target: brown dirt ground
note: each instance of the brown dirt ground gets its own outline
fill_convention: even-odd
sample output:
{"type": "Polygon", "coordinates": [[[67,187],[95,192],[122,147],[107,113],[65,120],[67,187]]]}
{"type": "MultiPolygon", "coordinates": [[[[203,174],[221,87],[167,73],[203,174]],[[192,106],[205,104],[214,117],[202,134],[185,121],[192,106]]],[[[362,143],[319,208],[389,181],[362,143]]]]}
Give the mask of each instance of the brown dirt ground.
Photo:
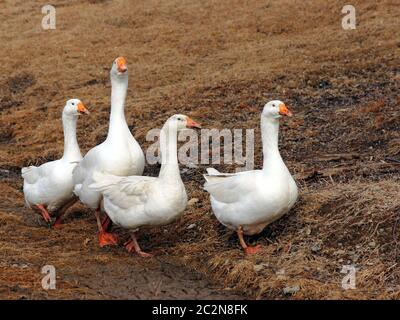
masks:
{"type": "MultiPolygon", "coordinates": [[[[341,9],[345,1],[306,1],[282,0],[162,1],[61,0],[51,2],[57,7],[57,30],[41,30],[41,1],[0,2],[0,113],[0,297],[9,299],[116,298],[163,298],[372,299],[400,298],[399,239],[400,198],[399,68],[400,45],[399,28],[400,11],[397,0],[351,1],[357,11],[357,30],[341,30],[341,9]],[[126,56],[130,70],[130,83],[125,115],[143,149],[150,144],[144,140],[147,130],[162,125],[169,114],[187,113],[208,128],[258,128],[261,105],[271,99],[284,100],[293,110],[296,116],[282,124],[281,152],[290,170],[295,174],[301,190],[300,200],[290,214],[270,226],[260,235],[247,240],[262,244],[263,252],[250,258],[243,255],[233,234],[218,224],[211,212],[207,194],[201,190],[204,166],[186,171],[183,176],[190,197],[201,200],[187,209],[184,216],[174,224],[143,233],[141,241],[145,249],[157,252],[157,258],[147,261],[128,254],[120,247],[101,249],[97,246],[94,217],[80,205],[71,209],[62,230],[48,230],[24,206],[19,171],[22,166],[37,164],[60,157],[62,153],[62,136],[60,112],[67,98],[79,97],[92,112],[90,117],[80,119],[78,133],[82,152],[104,140],[108,123],[110,87],[108,72],[112,60],[119,55],[126,56]],[[58,290],[46,292],[40,286],[40,268],[47,263],[55,265],[58,272],[58,290]],[[343,264],[354,264],[358,267],[356,290],[343,290],[340,284],[343,276],[340,272],[343,264]],[[285,295],[283,288],[298,286],[299,291],[285,295]]],[[[261,147],[256,148],[256,167],[261,166],[261,147]]],[[[146,174],[157,174],[158,166],[147,166],[146,174]]],[[[220,165],[218,169],[233,171],[233,165],[220,165]]]]}

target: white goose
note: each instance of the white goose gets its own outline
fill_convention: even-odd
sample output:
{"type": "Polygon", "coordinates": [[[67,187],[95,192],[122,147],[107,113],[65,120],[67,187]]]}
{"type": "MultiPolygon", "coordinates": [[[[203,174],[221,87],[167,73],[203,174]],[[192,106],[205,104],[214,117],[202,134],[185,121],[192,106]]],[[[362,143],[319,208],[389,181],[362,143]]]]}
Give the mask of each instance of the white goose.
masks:
{"type": "Polygon", "coordinates": [[[64,152],[61,159],[45,163],[38,167],[34,166],[24,167],[21,171],[24,181],[23,190],[26,204],[29,208],[38,209],[46,223],[51,223],[51,214],[57,217],[56,221],[54,225],[56,227],[60,225],[62,214],[77,200],[73,193],[73,186],[72,172],[78,163],[82,158],[76,136],[76,131],[77,119],[79,114],[90,114],[80,100],[76,99],[71,99],[67,101],[62,113],[62,118],[64,134],[64,152]]]}
{"type": "Polygon", "coordinates": [[[162,163],[160,172],[158,177],[135,176],[125,177],[120,177],[98,173],[93,176],[96,183],[90,185],[91,188],[102,193],[103,197],[103,205],[105,210],[112,222],[124,228],[133,230],[131,233],[131,240],[124,244],[126,248],[129,252],[135,252],[144,258],[152,255],[143,252],[138,244],[135,233],[139,227],[146,226],[164,225],[171,222],[182,214],[187,204],[187,197],[185,188],[180,176],[177,154],[177,132],[186,128],[200,128],[200,125],[185,115],[174,115],[167,120],[162,129],[160,135],[160,146],[162,163]]]}
{"type": "Polygon", "coordinates": [[[93,183],[93,174],[96,172],[102,172],[119,176],[140,175],[143,173],[145,161],[143,152],[138,143],[132,135],[125,120],[124,108],[128,85],[128,74],[126,62],[123,57],[119,57],[113,63],[110,74],[112,88],[111,95],[111,106],[110,121],[108,133],[106,140],[102,143],[91,149],[76,168],[73,173],[74,185],[75,183],[74,192],[83,203],[95,211],[99,232],[99,242],[100,246],[117,243],[116,237],[113,234],[107,233],[107,228],[100,222],[100,213],[101,193],[88,187],[93,183]]]}
{"type": "Polygon", "coordinates": [[[264,106],[261,118],[261,125],[264,161],[262,170],[256,170],[230,174],[221,173],[214,169],[209,168],[204,176],[206,180],[204,189],[210,193],[210,200],[214,214],[221,223],[232,230],[236,230],[242,247],[247,254],[256,253],[261,246],[250,247],[244,242],[243,234],[252,235],[260,233],[267,225],[276,220],[289,211],[296,201],[298,196],[298,190],[294,180],[281,157],[278,147],[279,117],[292,115],[283,102],[276,100],[268,103],[264,106]]]}

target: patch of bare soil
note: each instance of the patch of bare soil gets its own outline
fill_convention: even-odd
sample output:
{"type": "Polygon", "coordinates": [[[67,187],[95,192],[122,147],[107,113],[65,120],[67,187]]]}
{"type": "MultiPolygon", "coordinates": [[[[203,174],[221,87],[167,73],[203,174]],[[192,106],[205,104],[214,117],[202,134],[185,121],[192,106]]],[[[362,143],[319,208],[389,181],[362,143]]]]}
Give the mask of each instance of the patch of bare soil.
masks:
{"type": "MultiPolygon", "coordinates": [[[[377,2],[353,1],[357,15],[357,29],[345,31],[341,27],[343,1],[239,1],[141,1],[52,1],[57,10],[57,30],[41,30],[40,0],[1,3],[0,18],[0,114],[0,298],[64,299],[69,298],[213,298],[332,299],[399,298],[399,207],[400,139],[398,119],[400,115],[399,81],[400,49],[398,25],[400,11],[397,1],[387,0],[377,2]],[[97,246],[94,217],[80,204],[71,209],[62,230],[48,230],[24,205],[20,172],[22,166],[41,163],[61,157],[63,140],[60,115],[64,102],[71,97],[80,98],[92,113],[78,122],[78,139],[83,152],[102,141],[107,133],[110,97],[109,69],[113,59],[121,54],[127,58],[130,76],[126,117],[132,131],[145,151],[150,144],[145,138],[148,130],[162,125],[168,116],[178,112],[188,114],[207,128],[256,128],[256,141],[260,141],[259,118],[262,105],[268,100],[279,99],[290,105],[295,117],[282,121],[280,143],[282,156],[300,186],[300,201],[287,216],[267,227],[261,235],[247,239],[264,247],[259,255],[244,257],[234,235],[219,224],[212,215],[207,194],[201,188],[206,165],[195,168],[182,168],[182,176],[190,198],[198,199],[175,224],[142,232],[141,239],[144,249],[157,253],[157,258],[148,261],[129,255],[120,247],[102,249],[97,246]],[[56,265],[58,290],[45,292],[41,286],[41,267],[47,264],[56,265]],[[343,265],[354,265],[357,269],[356,290],[344,290],[341,285],[343,265]]],[[[262,165],[261,144],[256,144],[256,168],[262,165]]],[[[234,172],[235,165],[220,164],[217,169],[234,172]]],[[[159,167],[147,165],[146,174],[156,175],[159,167]]],[[[127,233],[117,230],[122,242],[127,233]]]]}
{"type": "MultiPolygon", "coordinates": [[[[154,259],[144,259],[133,256],[119,247],[99,249],[97,243],[94,217],[86,212],[82,215],[83,208],[77,211],[72,211],[61,231],[47,228],[40,218],[23,207],[21,196],[17,195],[18,204],[3,198],[0,207],[1,218],[0,231],[1,237],[0,244],[2,259],[0,263],[0,297],[10,299],[223,299],[235,299],[244,298],[229,290],[224,290],[219,286],[206,280],[204,276],[193,270],[174,264],[174,260],[169,257],[168,252],[159,251],[154,259]],[[46,274],[42,274],[42,266],[53,265],[56,271],[56,289],[47,291],[42,288],[41,283],[46,274]]],[[[15,193],[14,189],[3,186],[3,190],[15,193]]],[[[11,173],[7,179],[10,184],[15,177],[11,173]]],[[[146,238],[141,240],[146,244],[152,241],[146,238]]],[[[120,232],[122,246],[124,234],[120,232]]]]}

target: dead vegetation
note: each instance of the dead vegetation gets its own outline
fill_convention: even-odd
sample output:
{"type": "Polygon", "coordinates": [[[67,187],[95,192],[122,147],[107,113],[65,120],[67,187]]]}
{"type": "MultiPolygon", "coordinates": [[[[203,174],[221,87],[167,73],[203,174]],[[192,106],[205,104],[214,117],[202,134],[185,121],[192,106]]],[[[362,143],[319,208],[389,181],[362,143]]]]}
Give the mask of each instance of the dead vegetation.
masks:
{"type": "MultiPolygon", "coordinates": [[[[336,299],[399,298],[399,188],[400,156],[399,39],[397,34],[400,11],[396,1],[388,0],[372,3],[353,1],[357,11],[357,30],[345,31],[340,28],[342,1],[202,1],[99,1],[52,1],[57,9],[57,31],[40,30],[40,1],[28,1],[5,5],[0,22],[1,55],[0,75],[0,254],[3,258],[0,267],[0,297],[5,298],[145,298],[153,295],[146,285],[134,286],[136,272],[144,270],[156,275],[159,261],[196,270],[219,286],[248,298],[336,299]],[[207,196],[201,189],[204,165],[186,170],[183,175],[190,198],[199,199],[187,208],[183,218],[173,225],[144,232],[141,240],[145,249],[158,251],[158,262],[145,262],[124,252],[121,248],[101,249],[97,247],[94,219],[85,208],[78,206],[72,210],[62,230],[47,230],[24,208],[19,171],[22,166],[41,163],[61,157],[63,140],[60,113],[67,98],[78,97],[88,106],[92,116],[79,119],[78,139],[83,152],[102,141],[107,133],[110,95],[108,72],[112,60],[119,55],[125,55],[129,65],[130,79],[126,116],[135,136],[145,150],[151,143],[144,140],[149,129],[161,126],[167,116],[177,112],[188,114],[208,128],[256,128],[256,138],[259,142],[259,114],[264,101],[280,98],[294,110],[295,117],[281,124],[281,152],[289,168],[295,175],[301,189],[301,199],[290,214],[270,226],[260,235],[249,240],[264,245],[261,255],[244,257],[234,236],[213,218],[207,196]],[[40,267],[50,262],[58,266],[60,288],[55,292],[44,292],[40,285],[40,267]],[[342,265],[353,264],[358,268],[356,290],[342,290],[342,265]],[[126,289],[124,281],[133,278],[126,289]]],[[[165,291],[174,292],[176,297],[187,297],[179,291],[188,278],[184,271],[179,282],[168,285],[172,277],[164,278],[160,297],[169,297],[165,291]]],[[[256,151],[256,167],[262,166],[261,150],[258,144],[256,151]]],[[[146,174],[157,175],[158,166],[147,166],[146,174]]],[[[221,165],[217,169],[233,171],[235,166],[221,165]]],[[[157,289],[158,277],[149,280],[157,289]]],[[[191,296],[204,297],[210,290],[191,296]]],[[[191,284],[207,287],[202,281],[191,284]]]]}
{"type": "Polygon", "coordinates": [[[262,253],[252,257],[244,257],[239,250],[236,238],[233,234],[229,236],[217,224],[210,221],[207,229],[202,230],[196,244],[188,243],[177,245],[175,251],[184,253],[182,261],[219,280],[223,279],[225,285],[245,293],[253,298],[272,298],[293,297],[297,299],[380,298],[399,298],[399,258],[398,254],[400,201],[397,196],[400,184],[392,179],[373,183],[355,182],[348,184],[330,184],[309,189],[303,192],[301,199],[291,214],[269,227],[260,235],[252,240],[263,245],[262,253]],[[341,282],[344,275],[340,273],[343,265],[354,265],[357,269],[357,290],[342,290],[341,282]],[[295,292],[285,293],[289,288],[298,288],[295,292]]]}

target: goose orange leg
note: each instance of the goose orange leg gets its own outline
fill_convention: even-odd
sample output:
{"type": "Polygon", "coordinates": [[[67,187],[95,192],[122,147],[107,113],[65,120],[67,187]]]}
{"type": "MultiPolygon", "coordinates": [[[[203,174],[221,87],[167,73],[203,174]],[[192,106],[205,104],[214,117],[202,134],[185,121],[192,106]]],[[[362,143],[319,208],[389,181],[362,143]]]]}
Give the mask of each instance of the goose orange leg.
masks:
{"type": "Polygon", "coordinates": [[[108,216],[107,214],[106,214],[102,222],[102,227],[104,231],[109,231],[112,225],[112,221],[111,220],[108,216]]]}
{"type": "Polygon", "coordinates": [[[239,240],[240,244],[244,250],[245,253],[248,254],[254,254],[260,251],[261,247],[261,245],[253,246],[248,246],[245,241],[243,235],[243,231],[242,227],[240,227],[237,229],[237,233],[239,240]]]}
{"type": "Polygon", "coordinates": [[[58,217],[57,217],[55,222],[53,226],[53,228],[54,228],[58,229],[62,227],[62,223],[61,223],[63,215],[64,215],[68,208],[72,206],[77,200],[77,198],[74,198],[68,202],[59,210],[58,217]]]}
{"type": "Polygon", "coordinates": [[[100,219],[100,208],[98,208],[97,210],[96,208],[95,214],[97,222],[99,233],[99,243],[100,247],[103,247],[109,245],[116,245],[117,243],[117,239],[116,235],[107,232],[103,227],[102,223],[100,219]]]}
{"type": "Polygon", "coordinates": [[[53,226],[53,228],[57,229],[61,228],[62,224],[61,222],[62,220],[62,215],[61,215],[57,217],[53,226]]]}
{"type": "Polygon", "coordinates": [[[141,257],[146,258],[153,257],[153,255],[149,253],[143,252],[140,247],[137,241],[135,233],[131,233],[131,239],[124,243],[124,245],[128,252],[133,253],[133,252],[137,254],[141,257]]]}
{"type": "Polygon", "coordinates": [[[36,206],[39,210],[44,220],[49,224],[51,223],[51,219],[50,215],[45,207],[41,204],[37,204],[36,206]]]}

